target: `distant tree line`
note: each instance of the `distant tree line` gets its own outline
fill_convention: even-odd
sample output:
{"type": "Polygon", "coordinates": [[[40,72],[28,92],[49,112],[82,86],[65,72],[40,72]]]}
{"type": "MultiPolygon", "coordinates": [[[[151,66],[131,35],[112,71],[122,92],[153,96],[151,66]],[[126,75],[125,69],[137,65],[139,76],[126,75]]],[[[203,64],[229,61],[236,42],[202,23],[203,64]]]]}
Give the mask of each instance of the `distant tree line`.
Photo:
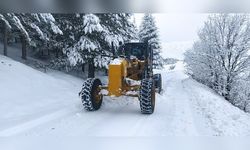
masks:
{"type": "Polygon", "coordinates": [[[166,65],[175,64],[180,60],[173,58],[166,58],[164,59],[163,60],[163,64],[166,65]]]}

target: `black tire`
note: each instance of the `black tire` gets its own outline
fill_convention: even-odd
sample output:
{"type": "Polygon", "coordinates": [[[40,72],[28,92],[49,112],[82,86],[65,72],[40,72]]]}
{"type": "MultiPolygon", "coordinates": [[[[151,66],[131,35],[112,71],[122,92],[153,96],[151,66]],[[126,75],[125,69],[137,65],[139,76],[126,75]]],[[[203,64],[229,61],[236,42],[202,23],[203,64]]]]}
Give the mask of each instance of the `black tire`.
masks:
{"type": "Polygon", "coordinates": [[[150,73],[153,73],[148,70],[151,70],[147,67],[149,66],[145,66],[142,73],[142,79],[145,79],[150,77],[150,73]]]}
{"type": "Polygon", "coordinates": [[[143,77],[140,79],[144,79],[148,76],[147,69],[145,66],[141,75],[143,77]]]}
{"type": "Polygon", "coordinates": [[[153,77],[155,83],[155,87],[158,94],[159,93],[162,91],[162,79],[161,74],[154,74],[153,77]]]}
{"type": "Polygon", "coordinates": [[[80,93],[81,100],[85,110],[90,111],[98,110],[101,106],[103,97],[100,93],[99,95],[100,89],[98,87],[102,84],[100,80],[95,78],[90,78],[86,80],[83,85],[82,90],[80,93]]]}
{"type": "Polygon", "coordinates": [[[141,85],[139,93],[139,99],[140,103],[141,113],[146,114],[152,114],[154,112],[155,104],[155,88],[153,79],[149,78],[145,79],[144,78],[141,82],[141,85]]]}

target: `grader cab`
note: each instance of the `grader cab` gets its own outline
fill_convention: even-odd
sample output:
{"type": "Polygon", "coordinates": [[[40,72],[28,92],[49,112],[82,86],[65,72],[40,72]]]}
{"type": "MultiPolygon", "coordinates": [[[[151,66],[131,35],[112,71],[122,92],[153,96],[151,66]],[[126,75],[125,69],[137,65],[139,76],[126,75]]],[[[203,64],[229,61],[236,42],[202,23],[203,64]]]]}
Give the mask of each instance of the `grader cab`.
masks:
{"type": "Polygon", "coordinates": [[[103,85],[99,79],[95,78],[88,78],[84,83],[80,95],[84,108],[89,111],[97,110],[101,107],[103,96],[113,96],[111,97],[127,96],[138,97],[140,103],[141,113],[146,114],[151,114],[154,112],[155,104],[155,92],[161,92],[162,87],[161,82],[161,75],[157,74],[153,75],[153,53],[151,47],[146,43],[127,43],[119,47],[117,51],[117,57],[109,64],[108,73],[108,85],[103,85]]]}

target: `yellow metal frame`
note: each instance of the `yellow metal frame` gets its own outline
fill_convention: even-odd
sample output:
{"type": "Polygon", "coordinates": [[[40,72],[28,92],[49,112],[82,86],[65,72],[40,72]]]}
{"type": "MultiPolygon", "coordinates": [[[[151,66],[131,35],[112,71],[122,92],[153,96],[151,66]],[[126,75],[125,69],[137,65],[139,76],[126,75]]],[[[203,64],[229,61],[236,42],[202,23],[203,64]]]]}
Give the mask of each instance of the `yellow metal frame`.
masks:
{"type": "Polygon", "coordinates": [[[124,82],[125,78],[130,78],[134,80],[141,80],[138,78],[138,74],[140,74],[143,70],[143,68],[135,68],[132,66],[139,66],[139,64],[144,67],[144,62],[141,62],[138,60],[130,62],[129,63],[126,59],[122,59],[120,64],[110,64],[109,66],[108,79],[109,81],[108,86],[102,86],[99,88],[103,89],[108,90],[108,94],[103,96],[113,96],[118,97],[123,95],[125,96],[129,96],[138,97],[138,94],[127,94],[128,91],[138,91],[140,87],[140,85],[132,85],[134,86],[128,85],[125,81],[124,82]],[[128,75],[129,73],[129,77],[128,75]]]}

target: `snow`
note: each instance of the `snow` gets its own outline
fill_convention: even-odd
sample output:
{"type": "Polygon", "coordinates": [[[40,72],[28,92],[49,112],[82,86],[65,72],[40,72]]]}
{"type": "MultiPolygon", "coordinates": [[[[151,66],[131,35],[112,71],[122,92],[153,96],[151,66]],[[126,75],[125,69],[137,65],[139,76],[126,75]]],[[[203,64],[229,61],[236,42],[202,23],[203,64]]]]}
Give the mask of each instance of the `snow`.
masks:
{"type": "Polygon", "coordinates": [[[91,34],[93,32],[98,31],[96,32],[100,32],[104,29],[103,28],[100,24],[100,21],[98,17],[92,14],[86,14],[83,19],[83,23],[84,29],[85,34],[91,34]]]}
{"type": "Polygon", "coordinates": [[[15,23],[18,29],[25,35],[26,39],[28,42],[28,44],[31,40],[28,33],[21,23],[19,19],[17,18],[19,17],[13,16],[12,16],[15,23]]]}
{"type": "Polygon", "coordinates": [[[136,91],[130,91],[126,92],[126,95],[137,95],[139,93],[136,91]]]}
{"type": "Polygon", "coordinates": [[[100,94],[104,95],[108,95],[109,92],[107,91],[109,90],[103,89],[100,91],[100,94]]]}
{"type": "Polygon", "coordinates": [[[76,66],[78,62],[84,62],[84,61],[81,56],[81,55],[77,50],[75,47],[71,47],[67,49],[69,51],[65,51],[64,49],[64,53],[66,53],[68,57],[69,62],[72,66],[76,66]]]}
{"type": "Polygon", "coordinates": [[[192,80],[186,80],[184,83],[184,87],[190,94],[192,98],[191,101],[194,105],[200,114],[204,115],[203,116],[206,120],[209,126],[212,126],[216,136],[249,136],[250,134],[250,125],[249,118],[250,120],[250,115],[244,112],[238,108],[233,106],[228,102],[218,95],[213,91],[202,85],[192,80]]]}
{"type": "Polygon", "coordinates": [[[92,40],[85,36],[82,36],[77,44],[77,47],[78,45],[80,49],[83,50],[87,49],[88,51],[89,52],[90,52],[98,48],[99,47],[97,43],[93,42],[92,40]]]}
{"type": "Polygon", "coordinates": [[[9,29],[11,29],[12,28],[9,23],[1,13],[0,16],[0,20],[1,20],[6,24],[9,29]]]}
{"type": "Polygon", "coordinates": [[[60,27],[56,26],[53,22],[50,22],[52,30],[55,34],[58,34],[63,35],[63,32],[58,28],[60,27]]]}
{"type": "Polygon", "coordinates": [[[137,40],[133,39],[133,40],[128,41],[131,43],[139,43],[141,41],[137,40]]]}
{"type": "Polygon", "coordinates": [[[55,20],[53,16],[49,13],[41,13],[39,14],[41,18],[42,18],[44,22],[55,22],[55,20]]]}
{"type": "Polygon", "coordinates": [[[122,63],[123,59],[121,58],[116,58],[109,63],[112,65],[120,65],[122,63]]]}
{"type": "Polygon", "coordinates": [[[125,78],[127,84],[131,86],[140,85],[142,83],[139,81],[128,78],[125,78]]]}
{"type": "Polygon", "coordinates": [[[111,32],[107,29],[105,27],[103,31],[104,32],[105,40],[110,46],[112,46],[112,42],[116,48],[117,47],[119,46],[119,42],[123,42],[122,43],[124,42],[123,36],[119,35],[114,35],[113,33],[109,33],[111,32]]]}
{"type": "Polygon", "coordinates": [[[55,19],[52,14],[48,13],[40,13],[39,15],[44,22],[49,23],[50,23],[51,28],[54,33],[57,34],[63,35],[63,33],[59,28],[56,24],[55,26],[55,19]]]}
{"type": "Polygon", "coordinates": [[[130,56],[131,61],[133,59],[137,59],[137,57],[133,55],[130,56]]]}
{"type": "MultiPolygon", "coordinates": [[[[58,137],[79,136],[83,138],[88,136],[109,137],[121,137],[142,136],[146,137],[159,136],[250,136],[250,115],[233,106],[221,97],[205,86],[188,77],[184,72],[184,65],[182,61],[178,62],[173,70],[164,69],[154,71],[162,74],[163,84],[163,90],[162,94],[156,94],[156,105],[155,112],[151,115],[144,115],[140,113],[139,103],[137,98],[123,96],[121,97],[104,97],[102,106],[100,110],[92,112],[84,111],[78,94],[81,89],[83,80],[57,71],[50,70],[46,73],[40,72],[3,56],[0,56],[0,104],[0,137],[12,136],[13,137],[22,137],[30,139],[34,137],[47,137],[56,136],[58,137]]],[[[102,76],[101,81],[106,80],[102,76]]]]}
{"type": "Polygon", "coordinates": [[[249,72],[250,68],[250,56],[246,53],[249,51],[250,35],[250,29],[249,27],[250,23],[248,18],[249,16],[238,14],[216,14],[210,16],[199,33],[199,39],[194,44],[192,48],[185,53],[185,59],[187,71],[193,78],[215,90],[218,94],[223,96],[227,99],[234,105],[238,107],[247,112],[250,112],[247,108],[250,103],[250,91],[249,87],[250,81],[250,76],[249,72]],[[218,33],[220,33],[219,36],[214,36],[218,33]]]}
{"type": "Polygon", "coordinates": [[[41,21],[39,17],[38,14],[34,13],[31,13],[31,14],[38,22],[42,22],[41,21]]]}
{"type": "Polygon", "coordinates": [[[42,39],[46,39],[43,33],[37,25],[33,23],[31,23],[30,26],[34,29],[35,29],[38,34],[41,40],[42,39]]]}
{"type": "Polygon", "coordinates": [[[43,123],[48,121],[52,118],[44,116],[54,116],[53,119],[71,110],[67,108],[76,107],[75,105],[70,105],[73,101],[78,102],[78,97],[76,93],[78,92],[83,82],[81,79],[76,78],[66,75],[61,76],[61,74],[51,72],[50,75],[37,71],[20,63],[14,61],[6,57],[0,56],[0,88],[1,92],[0,97],[0,114],[0,135],[13,134],[13,132],[17,133],[24,130],[28,129],[37,124],[43,123]],[[39,119],[39,122],[34,120],[39,119]],[[67,109],[64,111],[65,107],[67,109]]]}

